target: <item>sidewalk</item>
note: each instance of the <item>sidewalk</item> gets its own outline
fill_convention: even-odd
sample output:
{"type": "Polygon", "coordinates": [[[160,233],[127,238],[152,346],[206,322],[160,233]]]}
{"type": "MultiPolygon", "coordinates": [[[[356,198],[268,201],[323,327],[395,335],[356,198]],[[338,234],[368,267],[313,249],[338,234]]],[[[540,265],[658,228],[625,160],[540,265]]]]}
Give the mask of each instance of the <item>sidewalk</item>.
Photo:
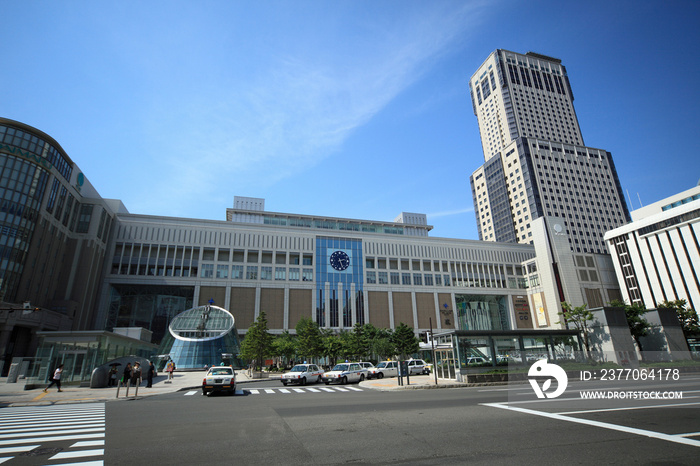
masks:
{"type": "MultiPolygon", "coordinates": [[[[46,405],[59,404],[134,400],[162,394],[171,393],[184,390],[200,390],[204,373],[203,371],[189,371],[185,372],[175,371],[172,383],[166,383],[167,375],[160,375],[154,379],[152,388],[146,388],[144,381],[138,389],[138,393],[135,397],[135,387],[130,387],[128,399],[124,386],[119,391],[119,398],[116,397],[117,387],[94,388],[74,386],[64,384],[60,393],[53,387],[46,393],[41,389],[24,390],[24,381],[20,380],[16,383],[7,383],[7,378],[0,378],[0,407],[46,405]]],[[[392,390],[444,388],[451,388],[467,386],[467,384],[445,379],[438,379],[438,384],[434,383],[436,378],[432,375],[416,375],[410,377],[410,384],[398,385],[398,378],[394,377],[389,378],[366,380],[358,385],[363,388],[387,391],[392,390]]],[[[262,382],[269,382],[281,384],[279,380],[279,375],[273,375],[268,378],[256,379],[251,379],[245,370],[236,371],[237,385],[244,385],[262,382]]]]}

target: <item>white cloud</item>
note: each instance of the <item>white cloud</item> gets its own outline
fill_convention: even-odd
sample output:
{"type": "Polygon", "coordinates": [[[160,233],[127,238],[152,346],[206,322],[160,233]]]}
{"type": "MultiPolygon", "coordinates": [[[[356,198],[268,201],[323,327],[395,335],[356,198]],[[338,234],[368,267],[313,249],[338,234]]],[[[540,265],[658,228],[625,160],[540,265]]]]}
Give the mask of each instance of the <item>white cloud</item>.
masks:
{"type": "MultiPolygon", "coordinates": [[[[333,154],[356,129],[365,124],[403,91],[415,82],[451,49],[460,45],[460,41],[478,18],[479,2],[452,9],[427,7],[413,13],[397,24],[385,15],[382,23],[373,25],[380,33],[354,55],[324,61],[314,50],[278,58],[268,65],[268,73],[257,73],[256,81],[235,80],[236,87],[207,93],[220,99],[215,103],[205,96],[164,105],[153,133],[167,130],[169,139],[167,152],[168,170],[159,189],[164,194],[158,209],[185,207],[193,196],[182,186],[193,186],[197,191],[199,200],[220,190],[222,185],[235,184],[238,192],[245,192],[248,185],[269,185],[300,172],[333,154]],[[209,181],[195,184],[192,180],[209,181]]],[[[322,38],[330,43],[341,38],[322,38]]]]}
{"type": "Polygon", "coordinates": [[[426,214],[428,219],[444,217],[474,212],[473,206],[468,208],[458,209],[456,210],[444,211],[426,214]]]}

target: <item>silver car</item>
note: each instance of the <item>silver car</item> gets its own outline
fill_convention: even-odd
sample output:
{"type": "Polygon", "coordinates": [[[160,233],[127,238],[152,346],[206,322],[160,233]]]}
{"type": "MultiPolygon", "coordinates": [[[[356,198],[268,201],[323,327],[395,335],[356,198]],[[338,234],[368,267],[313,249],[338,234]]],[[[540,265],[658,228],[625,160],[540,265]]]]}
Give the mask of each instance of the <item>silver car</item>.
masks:
{"type": "Polygon", "coordinates": [[[346,384],[349,382],[362,382],[367,376],[367,370],[358,363],[341,363],[335,365],[331,371],[325,372],[322,378],[323,382],[327,385],[334,383],[346,384]]]}

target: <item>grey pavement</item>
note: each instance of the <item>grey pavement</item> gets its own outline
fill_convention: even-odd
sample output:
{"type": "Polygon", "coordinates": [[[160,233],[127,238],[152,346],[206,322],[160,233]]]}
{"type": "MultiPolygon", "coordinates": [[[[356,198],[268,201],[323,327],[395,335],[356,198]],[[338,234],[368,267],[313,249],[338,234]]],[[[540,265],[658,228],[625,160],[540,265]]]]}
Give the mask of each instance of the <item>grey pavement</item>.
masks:
{"type": "MultiPolygon", "coordinates": [[[[157,376],[154,380],[152,388],[146,388],[144,381],[137,390],[130,386],[128,396],[124,387],[120,387],[118,397],[116,387],[95,388],[83,387],[67,384],[62,384],[62,392],[58,392],[55,386],[45,392],[40,388],[25,390],[25,381],[21,379],[14,383],[8,383],[6,378],[0,378],[0,407],[42,405],[107,401],[122,401],[138,399],[185,390],[192,390],[201,388],[204,371],[175,371],[172,382],[168,382],[165,374],[157,376]]],[[[409,384],[399,386],[397,377],[367,380],[360,383],[360,387],[378,390],[421,389],[436,388],[450,388],[469,385],[451,380],[439,379],[436,385],[433,374],[411,376],[409,384]]],[[[250,378],[246,370],[236,371],[237,385],[243,387],[248,384],[267,382],[279,382],[279,375],[273,375],[263,378],[250,378]]]]}

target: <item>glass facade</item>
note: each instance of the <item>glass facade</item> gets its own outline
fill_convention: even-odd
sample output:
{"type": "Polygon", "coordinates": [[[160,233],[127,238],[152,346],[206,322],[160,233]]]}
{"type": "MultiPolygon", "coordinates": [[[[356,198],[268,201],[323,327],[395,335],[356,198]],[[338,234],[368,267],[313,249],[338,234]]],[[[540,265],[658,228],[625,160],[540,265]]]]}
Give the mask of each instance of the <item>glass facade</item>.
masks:
{"type": "Polygon", "coordinates": [[[135,356],[150,359],[158,347],[147,342],[108,332],[98,331],[88,331],[86,332],[49,332],[45,335],[39,334],[40,340],[36,356],[31,362],[27,375],[26,385],[30,387],[47,383],[51,371],[60,364],[64,364],[64,371],[62,377],[62,382],[67,383],[89,382],[93,369],[115,359],[125,356],[135,356]]]}
{"type": "Polygon", "coordinates": [[[153,341],[158,344],[166,334],[168,326],[176,315],[186,309],[192,307],[194,295],[194,287],[180,286],[150,285],[123,285],[113,284],[110,288],[110,295],[107,326],[108,331],[116,327],[143,327],[153,332],[153,341]]]}
{"type": "Polygon", "coordinates": [[[458,315],[458,328],[461,330],[510,330],[510,324],[508,316],[508,311],[505,296],[495,295],[464,295],[456,294],[455,299],[458,315]]]}
{"type": "Polygon", "coordinates": [[[159,354],[168,354],[178,369],[198,369],[208,366],[217,365],[230,358],[234,367],[241,368],[242,364],[238,358],[240,351],[240,343],[235,325],[234,317],[227,310],[214,306],[206,305],[190,309],[177,315],[170,324],[168,333],[163,339],[159,350],[159,354]]]}
{"type": "Polygon", "coordinates": [[[322,327],[343,327],[347,328],[353,326],[353,307],[355,312],[355,323],[364,324],[364,310],[363,287],[364,264],[361,240],[340,238],[316,237],[316,282],[317,302],[316,315],[317,323],[322,327]],[[330,259],[336,252],[340,254],[333,257],[347,257],[347,265],[343,260],[339,263],[330,259]]]}

